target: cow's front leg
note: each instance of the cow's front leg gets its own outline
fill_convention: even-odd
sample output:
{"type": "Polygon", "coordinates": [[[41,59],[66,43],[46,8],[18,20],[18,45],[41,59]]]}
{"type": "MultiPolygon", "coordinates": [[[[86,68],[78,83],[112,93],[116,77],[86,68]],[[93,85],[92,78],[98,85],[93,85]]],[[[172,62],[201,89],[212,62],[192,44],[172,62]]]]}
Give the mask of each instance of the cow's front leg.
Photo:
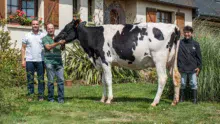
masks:
{"type": "Polygon", "coordinates": [[[158,63],[157,62],[156,67],[158,78],[158,87],[157,91],[156,96],[154,99],[153,103],[150,105],[155,106],[159,103],[160,99],[161,96],[165,85],[167,80],[167,77],[165,64],[162,64],[158,63]]]}
{"type": "Polygon", "coordinates": [[[104,103],[107,98],[107,94],[106,85],[105,78],[104,71],[102,71],[102,78],[103,92],[102,97],[100,101],[100,102],[104,103]]]}
{"type": "Polygon", "coordinates": [[[112,85],[112,77],[111,66],[108,62],[108,65],[104,64],[102,65],[103,69],[103,74],[104,78],[107,88],[108,94],[108,98],[106,102],[106,104],[110,104],[113,98],[112,85]]]}

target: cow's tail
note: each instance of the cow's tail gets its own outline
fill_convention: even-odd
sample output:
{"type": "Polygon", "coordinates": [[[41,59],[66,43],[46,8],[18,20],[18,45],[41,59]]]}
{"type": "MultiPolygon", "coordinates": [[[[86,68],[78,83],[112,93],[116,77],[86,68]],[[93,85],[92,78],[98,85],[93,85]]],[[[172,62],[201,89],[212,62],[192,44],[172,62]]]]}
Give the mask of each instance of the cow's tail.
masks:
{"type": "Polygon", "coordinates": [[[178,70],[177,63],[178,59],[176,58],[178,58],[178,54],[180,42],[180,32],[178,28],[175,28],[175,35],[176,35],[174,43],[175,52],[174,57],[174,61],[172,65],[172,69],[170,70],[171,72],[172,77],[174,86],[174,98],[172,104],[172,105],[176,105],[179,101],[179,97],[180,87],[181,76],[178,70]]]}

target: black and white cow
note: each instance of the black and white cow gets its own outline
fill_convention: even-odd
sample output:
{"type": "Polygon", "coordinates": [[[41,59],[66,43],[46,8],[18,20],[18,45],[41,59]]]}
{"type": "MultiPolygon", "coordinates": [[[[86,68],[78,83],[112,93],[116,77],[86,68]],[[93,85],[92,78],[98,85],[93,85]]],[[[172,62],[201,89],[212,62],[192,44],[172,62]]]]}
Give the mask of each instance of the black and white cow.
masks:
{"type": "Polygon", "coordinates": [[[82,47],[95,67],[103,69],[102,70],[103,96],[102,95],[101,101],[110,104],[113,98],[112,87],[112,77],[111,66],[115,65],[123,67],[130,69],[142,69],[150,67],[156,67],[158,78],[158,88],[156,96],[153,101],[152,106],[156,106],[158,104],[167,80],[167,74],[166,69],[169,69],[172,76],[175,87],[174,90],[175,90],[174,99],[172,104],[175,105],[179,100],[180,75],[177,68],[177,55],[180,33],[180,32],[176,25],[172,24],[154,23],[148,23],[117,25],[104,25],[96,27],[85,27],[86,22],[81,22],[78,20],[74,20],[68,24],[64,28],[55,39],[55,43],[61,40],[65,40],[68,42],[78,39],[82,47]]]}

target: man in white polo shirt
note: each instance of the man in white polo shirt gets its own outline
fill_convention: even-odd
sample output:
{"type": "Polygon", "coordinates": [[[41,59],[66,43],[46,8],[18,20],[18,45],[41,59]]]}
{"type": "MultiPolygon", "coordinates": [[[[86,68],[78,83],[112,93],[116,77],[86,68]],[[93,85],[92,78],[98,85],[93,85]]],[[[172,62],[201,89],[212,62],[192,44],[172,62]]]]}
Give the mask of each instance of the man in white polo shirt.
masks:
{"type": "Polygon", "coordinates": [[[43,51],[42,38],[46,35],[40,31],[39,30],[39,21],[37,20],[33,20],[32,23],[32,31],[26,34],[24,38],[22,40],[22,47],[21,51],[22,55],[22,67],[25,68],[26,68],[27,75],[27,79],[28,85],[27,83],[28,95],[28,101],[32,101],[33,100],[34,92],[34,74],[35,70],[37,72],[38,86],[38,97],[39,101],[43,101],[44,99],[43,100],[45,86],[44,79],[44,74],[43,51]]]}

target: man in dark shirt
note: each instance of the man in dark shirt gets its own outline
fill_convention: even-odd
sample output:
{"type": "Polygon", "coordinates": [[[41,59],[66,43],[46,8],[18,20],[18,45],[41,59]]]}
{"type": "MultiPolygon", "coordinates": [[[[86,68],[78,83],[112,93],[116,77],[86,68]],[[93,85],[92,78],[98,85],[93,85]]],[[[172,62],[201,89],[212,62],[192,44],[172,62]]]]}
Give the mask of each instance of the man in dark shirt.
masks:
{"type": "Polygon", "coordinates": [[[54,102],[54,81],[55,75],[57,78],[57,82],[56,80],[58,87],[58,102],[60,103],[64,103],[64,78],[63,74],[64,72],[62,60],[61,53],[62,48],[61,45],[62,45],[66,42],[64,41],[56,42],[55,44],[54,40],[54,36],[55,38],[54,31],[55,31],[54,26],[53,24],[49,23],[46,28],[48,33],[42,40],[45,48],[44,53],[44,60],[46,67],[48,82],[48,99],[50,102],[54,102]]]}
{"type": "Polygon", "coordinates": [[[193,34],[193,28],[189,26],[185,26],[183,30],[184,34],[184,39],[181,40],[179,48],[178,57],[178,68],[181,74],[181,83],[180,98],[180,102],[183,102],[184,100],[184,93],[186,86],[187,79],[188,77],[189,81],[192,91],[193,103],[196,104],[197,102],[197,77],[202,67],[202,60],[200,48],[199,43],[194,40],[192,36],[193,34]]]}

